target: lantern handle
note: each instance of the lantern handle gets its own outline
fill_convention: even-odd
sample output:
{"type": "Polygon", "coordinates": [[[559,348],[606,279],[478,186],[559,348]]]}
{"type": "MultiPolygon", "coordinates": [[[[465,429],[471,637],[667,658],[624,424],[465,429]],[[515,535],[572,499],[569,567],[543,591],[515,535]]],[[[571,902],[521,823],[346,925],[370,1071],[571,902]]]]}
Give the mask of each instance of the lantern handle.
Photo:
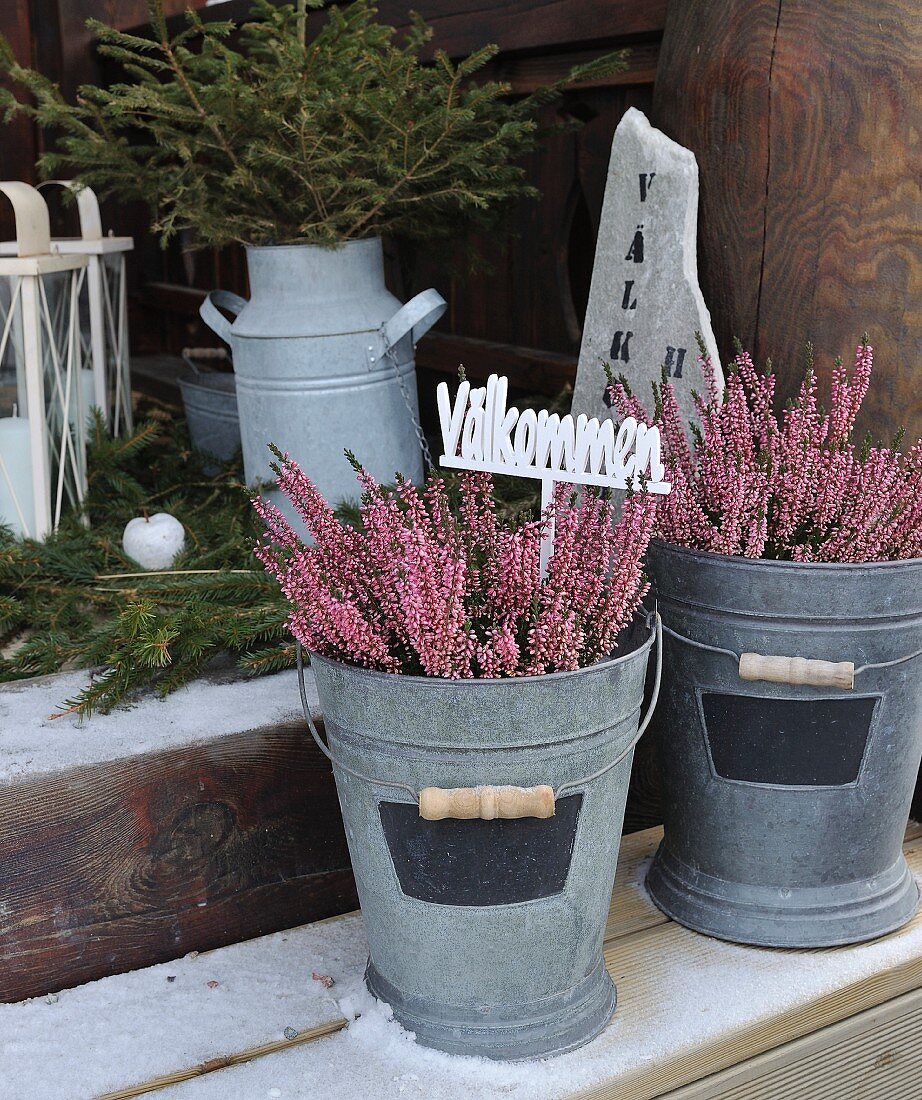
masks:
{"type": "Polygon", "coordinates": [[[58,186],[74,194],[78,211],[81,236],[82,240],[101,240],[103,235],[101,218],[98,199],[92,188],[78,183],[72,180],[48,180],[38,184],[38,189],[54,186],[58,186]]]}
{"type": "Polygon", "coordinates": [[[17,257],[27,257],[50,254],[50,220],[47,204],[38,190],[30,185],[20,181],[2,181],[0,185],[0,192],[8,198],[13,209],[16,229],[17,257]]]}

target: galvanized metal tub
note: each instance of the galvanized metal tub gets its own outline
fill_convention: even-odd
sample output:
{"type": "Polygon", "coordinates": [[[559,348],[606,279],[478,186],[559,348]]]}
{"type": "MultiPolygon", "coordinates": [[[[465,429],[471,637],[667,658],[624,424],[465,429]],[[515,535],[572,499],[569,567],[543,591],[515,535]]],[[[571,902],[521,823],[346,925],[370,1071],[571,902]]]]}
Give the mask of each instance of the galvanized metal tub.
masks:
{"type": "Polygon", "coordinates": [[[191,441],[196,450],[223,461],[228,461],[240,450],[241,442],[234,373],[228,372],[213,372],[199,371],[194,368],[178,379],[191,441]]]}
{"type": "Polygon", "coordinates": [[[702,554],[653,542],[646,561],[665,629],[665,673],[655,728],[664,796],[665,836],[646,880],[658,908],[684,925],[709,935],[748,944],[789,947],[831,946],[874,938],[905,924],[918,908],[919,891],[900,849],[922,754],[922,658],[902,660],[922,650],[922,560],[852,565],[800,564],[702,554]],[[856,667],[853,689],[740,679],[741,653],[853,662],[856,667]]]}
{"type": "Polygon", "coordinates": [[[601,954],[620,842],[620,832],[652,638],[641,629],[615,658],[575,672],[509,679],[452,681],[372,672],[312,656],[312,660],[369,944],[368,987],[422,1043],[448,1052],[521,1060],[563,1052],[587,1042],[604,1028],[614,1011],[616,995],[601,954]],[[526,786],[547,783],[556,789],[577,780],[577,785],[557,797],[555,817],[544,819],[423,821],[412,792],[430,786],[448,788],[503,784],[526,786]],[[584,781],[624,752],[624,760],[595,779],[584,781]],[[410,791],[389,788],[375,779],[406,784],[410,791]]]}
{"type": "MultiPolygon", "coordinates": [[[[424,291],[404,307],[385,287],[381,240],[367,239],[328,249],[305,245],[247,248],[251,296],[249,301],[224,291],[212,292],[200,308],[203,319],[231,347],[236,379],[245,475],[249,485],[272,481],[270,442],[289,453],[305,470],[310,470],[322,494],[332,503],[358,495],[354,475],[342,456],[349,447],[378,480],[391,482],[398,471],[418,483],[422,477],[414,355],[414,344],[445,310],[445,301],[434,291],[424,291]],[[217,305],[237,315],[233,324],[220,313],[217,305]]],[[[267,489],[264,494],[292,518],[295,513],[278,490],[267,489]]]]}

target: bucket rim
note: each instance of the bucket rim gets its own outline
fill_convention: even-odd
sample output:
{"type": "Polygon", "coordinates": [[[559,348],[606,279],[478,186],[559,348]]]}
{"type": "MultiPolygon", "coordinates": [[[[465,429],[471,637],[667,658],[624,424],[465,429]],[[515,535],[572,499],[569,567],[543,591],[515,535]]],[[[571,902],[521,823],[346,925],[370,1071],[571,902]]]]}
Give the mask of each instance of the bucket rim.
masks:
{"type": "Polygon", "coordinates": [[[191,372],[177,376],[177,383],[180,387],[200,390],[210,395],[217,394],[229,396],[236,391],[236,376],[233,370],[217,372],[204,372],[197,374],[191,372]],[[209,375],[216,378],[229,379],[216,385],[201,382],[202,377],[208,377],[209,375]]]}
{"type": "Polygon", "coordinates": [[[472,677],[453,679],[436,676],[419,676],[364,668],[317,654],[307,649],[311,664],[317,663],[343,669],[370,679],[392,683],[401,682],[416,685],[436,686],[441,688],[472,687],[476,690],[496,690],[499,685],[513,685],[535,683],[556,683],[591,672],[604,672],[618,665],[630,662],[648,654],[656,638],[656,629],[654,625],[649,628],[648,636],[633,648],[615,657],[611,657],[577,669],[552,673],[487,678],[483,677],[472,677]]]}
{"type": "Polygon", "coordinates": [[[794,571],[803,571],[813,573],[821,571],[833,573],[861,569],[873,569],[881,571],[902,568],[907,569],[922,567],[922,557],[860,562],[802,562],[765,558],[749,558],[742,555],[731,555],[710,551],[695,550],[661,539],[650,539],[650,549],[663,551],[679,556],[703,562],[709,561],[731,563],[735,567],[746,569],[756,567],[777,567],[794,571]]]}

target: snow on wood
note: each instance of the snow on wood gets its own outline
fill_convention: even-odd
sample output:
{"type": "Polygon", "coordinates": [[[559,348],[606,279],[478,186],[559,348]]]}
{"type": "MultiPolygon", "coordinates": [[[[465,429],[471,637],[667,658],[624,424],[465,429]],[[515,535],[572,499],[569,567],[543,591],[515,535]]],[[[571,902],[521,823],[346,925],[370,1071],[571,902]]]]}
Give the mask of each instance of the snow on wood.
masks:
{"type": "Polygon", "coordinates": [[[156,1092],[157,1100],[253,1100],[270,1096],[293,1100],[411,1100],[414,1096],[428,1100],[562,1100],[606,1083],[617,1083],[632,1097],[664,1096],[673,1088],[795,1037],[784,1033],[785,1022],[800,1023],[801,1035],[829,1022],[814,1010],[817,1002],[829,1003],[827,1014],[836,1020],[869,1006],[854,991],[886,986],[885,976],[919,967],[922,959],[922,917],[902,930],[874,943],[822,952],[798,952],[744,947],[702,937],[670,923],[624,939],[616,962],[620,1001],[611,1024],[600,1037],[579,1050],[554,1059],[513,1065],[450,1056],[422,1048],[391,1018],[387,1007],[371,1000],[358,981],[358,966],[352,994],[338,1001],[345,1016],[361,1013],[345,1030],[290,1051],[156,1092]],[[721,1049],[732,1040],[730,1062],[712,1061],[710,1053],[721,1049]],[[760,1033],[770,1037],[760,1045],[755,1038],[760,1033]]]}
{"type": "MultiPolygon", "coordinates": [[[[66,699],[75,696],[87,681],[88,671],[77,671],[0,685],[0,785],[22,777],[137,755],[294,720],[300,715],[296,673],[291,671],[263,677],[243,679],[237,674],[196,680],[163,699],[155,694],[145,695],[138,703],[84,720],[69,715],[51,719],[66,699]]],[[[308,697],[316,710],[318,703],[312,675],[307,671],[308,697]]]]}
{"type": "Polygon", "coordinates": [[[364,935],[360,918],[352,915],[330,923],[312,925],[93,982],[55,995],[0,1007],[0,1100],[46,1097],[64,1100],[89,1100],[274,1041],[297,1043],[299,1033],[325,1024],[335,1026],[342,1020],[334,999],[338,985],[354,975],[356,962],[364,957],[364,935]],[[311,977],[314,972],[333,978],[331,989],[311,977]]]}
{"type": "MultiPolygon", "coordinates": [[[[27,1095],[60,1095],[79,1100],[146,1073],[150,1082],[178,1063],[203,1062],[250,1048],[287,1027],[305,1028],[324,1018],[350,1020],[346,1030],[156,1091],[157,1100],[370,1100],[492,1100],[499,1095],[517,1100],[559,1100],[614,1081],[631,1097],[652,1097],[891,998],[922,983],[922,915],[894,934],[872,943],[827,951],[797,952],[742,947],[701,937],[649,912],[645,927],[631,908],[621,929],[611,922],[605,955],[619,986],[619,1005],[610,1027],[587,1047],[556,1059],[513,1065],[449,1056],[420,1047],[392,1018],[387,1006],[372,1000],[362,986],[365,947],[359,917],[348,917],[65,992],[54,1005],[39,1001],[0,1007],[0,1100],[27,1095]],[[189,1000],[162,995],[185,964],[180,989],[189,1000]],[[334,979],[329,992],[311,973],[334,979]]],[[[647,860],[637,844],[630,881],[622,876],[619,888],[624,901],[638,897],[647,860]]],[[[905,851],[916,874],[922,869],[922,846],[916,829],[905,851]]],[[[647,855],[655,847],[657,830],[646,833],[647,855]]]]}

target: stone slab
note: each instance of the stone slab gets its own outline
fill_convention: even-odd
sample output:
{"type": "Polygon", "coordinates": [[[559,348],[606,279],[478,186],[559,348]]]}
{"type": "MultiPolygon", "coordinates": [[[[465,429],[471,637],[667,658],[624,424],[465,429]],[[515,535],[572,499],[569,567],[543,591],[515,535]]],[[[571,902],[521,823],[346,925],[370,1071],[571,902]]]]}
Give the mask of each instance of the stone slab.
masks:
{"type": "Polygon", "coordinates": [[[652,410],[651,382],[659,382],[664,371],[673,384],[686,420],[694,417],[692,390],[703,391],[701,373],[697,366],[696,332],[700,332],[714,363],[720,365],[709,314],[698,284],[697,252],[698,170],[694,155],[651,126],[642,111],[630,107],[615,130],[573,399],[573,413],[602,418],[612,415],[606,396],[607,383],[604,364],[610,363],[615,375],[625,375],[634,393],[652,410]]]}

